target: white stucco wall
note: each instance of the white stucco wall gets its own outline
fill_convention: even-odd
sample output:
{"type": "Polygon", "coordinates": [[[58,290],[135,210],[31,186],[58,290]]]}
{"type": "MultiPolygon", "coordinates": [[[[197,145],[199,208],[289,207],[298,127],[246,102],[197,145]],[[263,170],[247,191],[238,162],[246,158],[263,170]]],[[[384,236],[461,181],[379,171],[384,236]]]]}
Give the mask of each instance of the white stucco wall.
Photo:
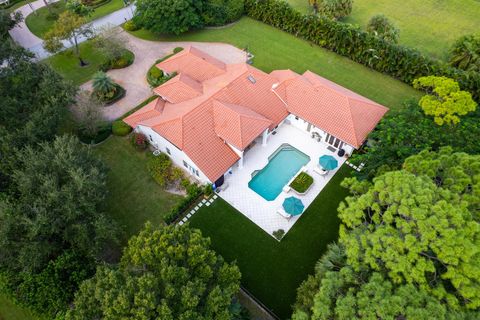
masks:
{"type": "Polygon", "coordinates": [[[149,143],[162,152],[168,154],[174,164],[196,179],[203,184],[211,183],[207,177],[196,165],[185,153],[153,130],[151,128],[139,125],[136,129],[136,131],[143,133],[149,141],[149,143]],[[188,164],[190,168],[185,168],[183,161],[184,161],[188,164]],[[198,170],[198,177],[196,174],[195,170],[198,170]],[[166,151],[168,147],[169,152],[166,151]]]}

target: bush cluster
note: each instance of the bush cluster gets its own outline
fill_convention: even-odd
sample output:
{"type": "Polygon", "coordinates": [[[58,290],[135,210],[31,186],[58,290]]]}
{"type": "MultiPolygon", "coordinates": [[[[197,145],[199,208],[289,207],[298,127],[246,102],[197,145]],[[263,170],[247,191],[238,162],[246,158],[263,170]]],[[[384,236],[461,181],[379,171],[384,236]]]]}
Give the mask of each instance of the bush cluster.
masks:
{"type": "Polygon", "coordinates": [[[233,22],[237,20],[242,16],[244,9],[244,0],[210,0],[206,2],[206,8],[203,17],[206,26],[219,26],[227,24],[233,22]]]}
{"type": "Polygon", "coordinates": [[[185,197],[174,207],[171,210],[164,218],[165,222],[169,224],[173,223],[181,214],[197,200],[203,192],[203,189],[195,183],[191,183],[187,180],[184,180],[189,184],[186,188],[187,192],[187,196],[185,197]]]}
{"type": "Polygon", "coordinates": [[[129,134],[132,130],[132,128],[122,120],[117,120],[112,123],[112,133],[117,136],[125,136],[129,134]]]}
{"type": "Polygon", "coordinates": [[[455,79],[460,85],[462,89],[471,92],[476,101],[480,101],[480,73],[463,71],[451,67],[447,64],[426,56],[417,50],[409,48],[386,41],[360,29],[360,27],[342,23],[323,17],[311,15],[304,15],[291,7],[287,2],[276,0],[245,0],[245,12],[250,17],[263,22],[323,47],[380,72],[387,74],[409,84],[416,78],[429,75],[444,76],[455,79]]]}
{"type": "Polygon", "coordinates": [[[140,27],[132,20],[130,20],[126,22],[123,27],[124,27],[125,30],[130,31],[135,31],[139,29],[140,27]]]}

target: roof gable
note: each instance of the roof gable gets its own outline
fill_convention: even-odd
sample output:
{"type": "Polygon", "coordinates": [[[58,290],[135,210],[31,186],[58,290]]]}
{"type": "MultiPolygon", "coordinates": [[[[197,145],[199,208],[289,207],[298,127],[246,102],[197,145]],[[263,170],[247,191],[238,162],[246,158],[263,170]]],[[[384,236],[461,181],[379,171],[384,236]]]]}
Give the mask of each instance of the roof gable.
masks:
{"type": "Polygon", "coordinates": [[[238,105],[223,102],[216,100],[213,103],[213,114],[215,131],[218,136],[239,150],[243,150],[257,137],[266,129],[271,125],[271,121],[246,107],[238,105]]]}
{"type": "Polygon", "coordinates": [[[154,93],[162,97],[166,100],[172,103],[179,103],[199,96],[203,93],[203,89],[201,84],[188,76],[181,73],[165,83],[154,89],[154,93]]]}

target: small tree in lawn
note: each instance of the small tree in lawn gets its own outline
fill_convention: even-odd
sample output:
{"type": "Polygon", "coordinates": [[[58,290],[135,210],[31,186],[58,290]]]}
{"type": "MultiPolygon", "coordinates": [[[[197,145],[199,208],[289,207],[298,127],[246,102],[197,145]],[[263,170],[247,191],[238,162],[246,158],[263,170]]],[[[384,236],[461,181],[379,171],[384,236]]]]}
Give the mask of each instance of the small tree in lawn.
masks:
{"type": "Polygon", "coordinates": [[[353,4],[353,0],[312,0],[311,3],[313,3],[314,10],[318,7],[318,14],[328,17],[328,18],[337,20],[343,18],[351,14],[353,4]]]}
{"type": "Polygon", "coordinates": [[[52,53],[58,52],[64,48],[63,40],[69,41],[74,47],[74,52],[80,62],[81,67],[86,65],[86,64],[81,57],[78,41],[80,36],[90,37],[93,33],[89,25],[86,25],[86,19],[76,14],[69,11],[66,11],[60,14],[59,18],[55,23],[52,29],[45,36],[44,48],[48,51],[52,53]]]}
{"type": "Polygon", "coordinates": [[[480,33],[476,33],[478,34],[466,35],[457,40],[454,44],[451,50],[450,55],[450,64],[454,67],[465,70],[470,71],[480,72],[480,33]]]}
{"type": "Polygon", "coordinates": [[[102,105],[96,96],[92,95],[87,91],[82,91],[77,95],[76,111],[78,118],[80,127],[84,134],[88,136],[93,136],[97,134],[100,126],[102,122],[102,115],[101,111],[102,105]]]}
{"type": "Polygon", "coordinates": [[[125,42],[119,37],[117,32],[113,28],[108,26],[101,29],[97,36],[93,40],[94,45],[106,59],[106,61],[111,62],[117,61],[122,58],[126,51],[125,42]]]}
{"type": "Polygon", "coordinates": [[[427,115],[434,116],[434,122],[440,126],[444,124],[453,125],[460,123],[460,115],[465,115],[476,110],[477,105],[469,92],[460,90],[459,84],[454,80],[446,77],[428,76],[426,77],[421,77],[413,81],[414,88],[422,90],[428,93],[420,99],[419,104],[425,113],[427,115]]]}
{"type": "Polygon", "coordinates": [[[379,14],[372,17],[369,22],[367,26],[367,31],[384,40],[397,43],[399,36],[399,30],[384,14],[379,14]]]}
{"type": "Polygon", "coordinates": [[[79,0],[68,0],[66,4],[66,9],[71,12],[77,15],[84,17],[89,16],[92,14],[93,10],[91,7],[86,5],[79,0]]]}
{"type": "Polygon", "coordinates": [[[98,71],[100,72],[95,73],[93,77],[92,88],[93,86],[94,94],[96,95],[102,100],[107,100],[113,97],[116,93],[117,87],[114,81],[104,72],[98,71]]]}

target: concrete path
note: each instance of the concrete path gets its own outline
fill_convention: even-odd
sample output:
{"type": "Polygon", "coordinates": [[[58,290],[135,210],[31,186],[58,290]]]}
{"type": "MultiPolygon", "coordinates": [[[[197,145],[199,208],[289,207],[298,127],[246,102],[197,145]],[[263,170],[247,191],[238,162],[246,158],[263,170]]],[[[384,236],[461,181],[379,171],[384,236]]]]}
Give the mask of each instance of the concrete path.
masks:
{"type": "MultiPolygon", "coordinates": [[[[29,50],[35,54],[36,58],[40,60],[52,55],[43,48],[43,40],[34,35],[28,28],[25,23],[25,18],[29,15],[34,13],[28,4],[17,9],[16,12],[21,12],[24,18],[24,21],[19,24],[9,32],[13,40],[23,47],[29,50]]],[[[135,8],[132,4],[131,6],[123,8],[101,18],[95,20],[89,23],[95,31],[107,25],[118,26],[131,18],[135,8]]],[[[38,0],[31,3],[35,10],[45,6],[43,0],[38,0]]],[[[64,41],[64,45],[67,49],[73,45],[68,41],[64,41]]],[[[87,40],[85,37],[80,37],[79,42],[87,40]]],[[[52,3],[60,0],[48,1],[52,3]]]]}
{"type": "MultiPolygon", "coordinates": [[[[126,68],[107,71],[109,76],[127,90],[126,96],[124,98],[112,105],[104,108],[104,119],[111,121],[116,119],[135,107],[149,97],[153,95],[152,90],[146,80],[146,74],[148,70],[155,61],[173,52],[174,47],[184,47],[192,45],[202,50],[226,63],[239,63],[247,61],[245,52],[231,45],[220,43],[180,42],[156,42],[143,40],[135,37],[124,31],[118,26],[118,36],[125,42],[127,47],[135,54],[135,60],[133,64],[126,68]]],[[[85,90],[91,90],[91,80],[80,87],[85,90]]]]}

